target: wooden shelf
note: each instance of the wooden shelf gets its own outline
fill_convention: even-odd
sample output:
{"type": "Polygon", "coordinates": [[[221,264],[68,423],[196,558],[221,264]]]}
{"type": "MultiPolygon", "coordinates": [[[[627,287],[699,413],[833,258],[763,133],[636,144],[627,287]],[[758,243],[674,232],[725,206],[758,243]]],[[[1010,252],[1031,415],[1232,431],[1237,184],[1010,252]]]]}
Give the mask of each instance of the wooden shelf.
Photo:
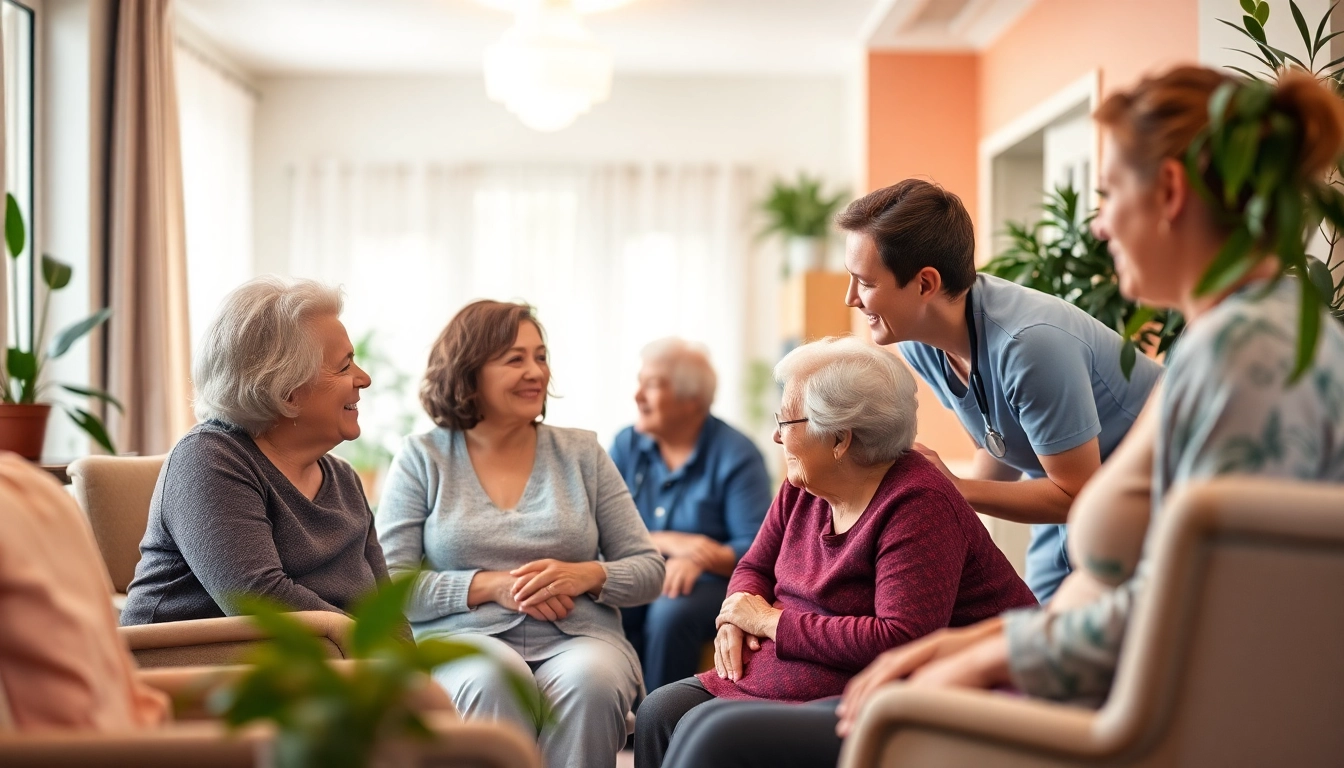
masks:
{"type": "Polygon", "coordinates": [[[799,344],[830,336],[848,335],[851,331],[851,319],[852,311],[844,302],[849,280],[848,274],[841,272],[811,271],[791,276],[786,283],[784,294],[785,309],[783,335],[787,342],[799,344]]]}

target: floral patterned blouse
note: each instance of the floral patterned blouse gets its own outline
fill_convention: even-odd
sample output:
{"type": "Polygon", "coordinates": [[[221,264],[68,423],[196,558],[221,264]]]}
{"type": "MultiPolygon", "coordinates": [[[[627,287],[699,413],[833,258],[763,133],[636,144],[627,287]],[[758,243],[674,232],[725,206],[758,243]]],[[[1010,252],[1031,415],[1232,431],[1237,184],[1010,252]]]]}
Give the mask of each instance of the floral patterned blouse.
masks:
{"type": "MultiPolygon", "coordinates": [[[[1245,286],[1191,325],[1169,357],[1162,389],[1152,485],[1152,511],[1158,515],[1169,491],[1183,482],[1231,474],[1344,483],[1344,323],[1324,317],[1314,364],[1294,384],[1287,383],[1294,361],[1300,289],[1295,280],[1285,279],[1267,292],[1264,284],[1245,286]]],[[[1055,614],[1039,609],[1014,611],[1005,616],[1012,680],[1023,693],[1046,698],[1098,705],[1109,691],[1129,617],[1148,577],[1148,545],[1133,577],[1091,604],[1055,614]]]]}

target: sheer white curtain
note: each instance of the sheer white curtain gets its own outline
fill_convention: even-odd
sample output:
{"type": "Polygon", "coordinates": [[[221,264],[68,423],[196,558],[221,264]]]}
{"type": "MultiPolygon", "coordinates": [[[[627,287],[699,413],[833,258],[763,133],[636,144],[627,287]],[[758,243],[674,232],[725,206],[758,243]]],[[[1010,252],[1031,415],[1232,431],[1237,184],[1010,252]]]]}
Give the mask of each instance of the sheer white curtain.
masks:
{"type": "Polygon", "coordinates": [[[252,148],[256,98],[250,90],[189,46],[179,44],[174,48],[182,154],[190,332],[193,351],[206,324],[212,319],[224,295],[252,276],[252,148]]]}
{"type": "MultiPolygon", "coordinates": [[[[633,418],[632,397],[640,347],[652,339],[673,334],[707,344],[720,377],[716,413],[741,425],[747,418],[742,382],[753,357],[773,362],[777,274],[774,254],[759,254],[753,246],[750,210],[758,191],[753,171],[724,165],[551,167],[412,165],[361,165],[321,162],[292,170],[290,273],[343,285],[347,293],[346,322],[354,338],[373,330],[376,348],[418,384],[433,339],[455,312],[472,299],[524,300],[536,307],[549,335],[555,392],[547,415],[550,423],[596,430],[604,443],[633,418]]],[[[375,425],[381,417],[366,410],[361,420],[375,425]]],[[[414,385],[403,398],[416,412],[414,385]]]]}

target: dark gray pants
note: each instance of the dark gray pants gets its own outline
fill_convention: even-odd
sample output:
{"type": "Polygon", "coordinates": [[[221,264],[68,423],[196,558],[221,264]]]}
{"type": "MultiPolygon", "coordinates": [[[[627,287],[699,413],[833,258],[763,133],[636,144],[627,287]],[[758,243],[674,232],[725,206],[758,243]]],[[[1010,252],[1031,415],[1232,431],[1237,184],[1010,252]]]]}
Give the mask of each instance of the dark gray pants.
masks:
{"type": "Polygon", "coordinates": [[[804,704],[728,700],[712,697],[694,677],[670,684],[651,693],[639,709],[635,742],[635,768],[773,768],[781,766],[792,768],[834,767],[838,761],[842,740],[835,734],[837,697],[804,704]]]}

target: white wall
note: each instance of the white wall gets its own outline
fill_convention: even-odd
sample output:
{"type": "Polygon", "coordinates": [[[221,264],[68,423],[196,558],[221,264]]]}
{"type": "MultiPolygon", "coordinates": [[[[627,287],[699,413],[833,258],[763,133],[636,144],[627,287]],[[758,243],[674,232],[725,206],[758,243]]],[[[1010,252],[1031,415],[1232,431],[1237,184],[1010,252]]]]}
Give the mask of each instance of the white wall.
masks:
{"type": "Polygon", "coordinates": [[[281,78],[261,79],[254,161],[255,261],[258,272],[278,271],[285,262],[289,219],[286,168],[321,158],[356,161],[537,162],[672,162],[731,161],[790,175],[798,168],[821,173],[833,183],[856,189],[853,121],[859,113],[851,102],[857,89],[846,87],[845,77],[617,76],[610,99],[559,133],[543,134],[527,129],[501,106],[485,99],[482,77],[478,75],[281,78]]]}

